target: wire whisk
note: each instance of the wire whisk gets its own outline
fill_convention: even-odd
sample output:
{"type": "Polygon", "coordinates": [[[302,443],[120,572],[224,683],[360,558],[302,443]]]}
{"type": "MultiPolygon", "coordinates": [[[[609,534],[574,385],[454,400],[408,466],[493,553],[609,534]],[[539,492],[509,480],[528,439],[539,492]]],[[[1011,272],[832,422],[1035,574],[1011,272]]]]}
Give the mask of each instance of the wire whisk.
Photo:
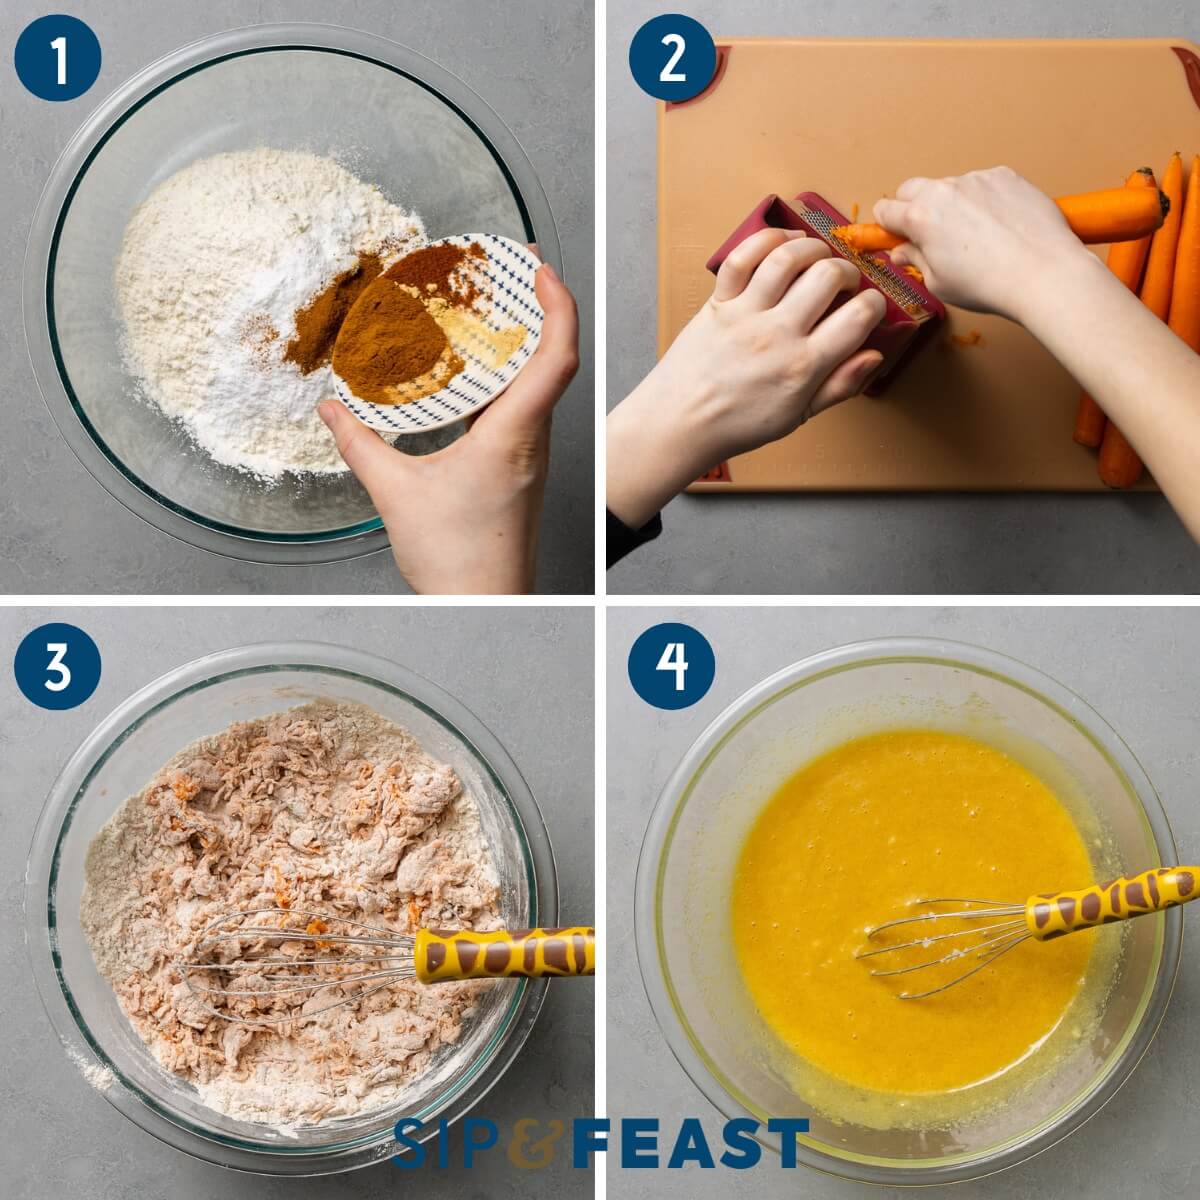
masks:
{"type": "Polygon", "coordinates": [[[595,968],[595,929],[582,927],[489,931],[420,929],[408,934],[327,913],[270,907],[224,913],[200,932],[188,958],[175,964],[194,1002],[224,1021],[258,1025],[280,1024],[351,1005],[400,982],[414,979],[423,984],[491,978],[593,975],[595,968]]]}
{"type": "Polygon", "coordinates": [[[922,991],[897,992],[898,999],[917,1000],[934,996],[971,978],[1028,940],[1043,942],[1083,929],[1161,911],[1196,899],[1200,866],[1161,867],[1079,890],[1036,894],[1023,904],[970,898],[932,898],[914,901],[910,907],[923,910],[867,929],[867,945],[855,952],[855,959],[878,960],[892,954],[883,967],[873,967],[871,974],[877,977],[901,976],[934,968],[961,964],[965,969],[946,981],[922,991]],[[954,923],[961,927],[946,929],[944,925],[931,925],[928,935],[882,945],[874,944],[886,932],[935,922],[954,923]]]}

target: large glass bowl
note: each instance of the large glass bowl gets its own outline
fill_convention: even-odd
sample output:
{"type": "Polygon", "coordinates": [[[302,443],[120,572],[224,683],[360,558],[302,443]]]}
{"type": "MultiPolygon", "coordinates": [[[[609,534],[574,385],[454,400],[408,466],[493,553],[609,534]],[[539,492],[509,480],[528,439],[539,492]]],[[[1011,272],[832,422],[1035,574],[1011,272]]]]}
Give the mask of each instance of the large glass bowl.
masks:
{"type": "MultiPolygon", "coordinates": [[[[1159,800],[1135,757],[1103,719],[1069,690],[1029,667],[981,648],[923,639],[889,639],[842,647],[789,666],[736,699],[697,739],[667,782],[649,823],[638,864],[635,925],[639,963],[651,1005],[674,1055],[710,1101],[728,1117],[810,1117],[810,1131],[798,1140],[798,1160],[827,1172],[867,1182],[896,1185],[952,1182],[995,1172],[1038,1153],[1082,1124],[1114,1094],[1144,1054],[1165,1012],[1180,958],[1182,919],[1178,909],[1126,923],[1116,974],[1095,1028],[1085,1029],[1075,1048],[1010,1102],[984,1111],[949,1129],[880,1129],[823,1117],[803,1095],[803,1072],[789,1069],[789,1053],[764,1024],[743,984],[735,957],[729,912],[733,873],[748,831],[778,786],[805,763],[848,739],[891,728],[921,726],[968,734],[1008,753],[1040,775],[1091,832],[1098,868],[1118,874],[1176,862],[1175,844],[1159,800]]],[[[779,1137],[763,1132],[762,1142],[779,1150],[779,1137]]]]}
{"type": "Polygon", "coordinates": [[[368,496],[349,473],[292,478],[273,487],[215,463],[151,403],[140,399],[121,359],[113,276],[122,236],[131,214],[158,184],[194,160],[222,152],[266,146],[332,155],[424,219],[430,237],[481,231],[539,244],[541,256],[561,268],[559,243],[550,209],[530,161],[498,115],[462,81],[411,49],[365,33],[319,24],[258,25],[205,38],[161,59],[124,84],[86,120],[54,168],[33,220],[25,266],[24,301],[26,331],[35,377],[57,426],[84,466],[121,503],[159,528],[199,547],[255,562],[306,563],[346,559],[386,547],[386,535],[368,496]]]}
{"type": "Polygon", "coordinates": [[[458,1044],[442,1049],[432,1068],[390,1107],[357,1117],[328,1121],[289,1134],[224,1116],[203,1105],[192,1087],[159,1066],[121,1012],[111,987],[97,970],[79,918],[85,854],[94,835],[126,798],[140,790],[164,763],[191,742],[240,720],[261,716],[318,698],[362,703],[412,732],[430,755],[453,766],[476,801],[500,880],[502,916],[510,928],[556,925],[558,898],[554,858],[538,807],[518,770],[496,738],[464,706],[430,682],[383,659],[329,644],[285,643],[247,646],[208,656],[174,670],[135,694],[105,719],[74,754],[54,784],[36,829],[25,880],[26,936],[36,982],[51,1021],[74,1061],[112,1070],[115,1080],[103,1096],[137,1125],[180,1150],[219,1165],[277,1175],[321,1175],[365,1166],[395,1152],[392,1129],[399,1116],[454,1120],[479,1101],[510,1065],[531,1029],[544,997],[545,980],[509,980],[492,985],[458,1044]]]}

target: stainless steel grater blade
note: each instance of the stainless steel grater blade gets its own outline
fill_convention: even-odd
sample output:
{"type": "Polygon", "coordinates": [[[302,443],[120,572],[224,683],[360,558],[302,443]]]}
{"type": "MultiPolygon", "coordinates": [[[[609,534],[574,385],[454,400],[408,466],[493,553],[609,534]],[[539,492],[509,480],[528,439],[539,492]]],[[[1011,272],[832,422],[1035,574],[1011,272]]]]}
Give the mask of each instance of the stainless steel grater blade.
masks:
{"type": "Polygon", "coordinates": [[[931,314],[921,296],[904,282],[894,269],[890,268],[875,258],[853,250],[833,235],[834,223],[826,213],[814,208],[797,206],[795,210],[799,216],[843,256],[850,261],[911,318],[918,323],[928,320],[931,314]]]}

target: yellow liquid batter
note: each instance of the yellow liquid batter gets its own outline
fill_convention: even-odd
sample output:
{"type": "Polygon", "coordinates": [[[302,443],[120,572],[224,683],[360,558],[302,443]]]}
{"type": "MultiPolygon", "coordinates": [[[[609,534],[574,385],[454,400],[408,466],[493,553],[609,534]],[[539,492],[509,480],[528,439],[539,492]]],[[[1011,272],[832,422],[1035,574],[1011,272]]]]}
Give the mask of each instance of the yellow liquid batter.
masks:
{"type": "Polygon", "coordinates": [[[897,992],[923,990],[950,977],[925,972],[889,980],[871,977],[867,961],[853,958],[867,928],[903,914],[909,901],[935,895],[1023,901],[1034,892],[1087,885],[1094,874],[1081,834],[1063,805],[1037,777],[1005,754],[972,738],[916,729],[875,735],[845,744],[803,768],[780,788],[750,831],[736,871],[731,918],[738,960],[752,999],[775,1035],[808,1064],[854,1088],[906,1095],[950,1093],[1001,1076],[1043,1044],[1063,1019],[1081,986],[1092,953],[1093,933],[1083,932],[1045,943],[1026,942],[964,983],[925,1000],[900,1000],[897,992]]]}

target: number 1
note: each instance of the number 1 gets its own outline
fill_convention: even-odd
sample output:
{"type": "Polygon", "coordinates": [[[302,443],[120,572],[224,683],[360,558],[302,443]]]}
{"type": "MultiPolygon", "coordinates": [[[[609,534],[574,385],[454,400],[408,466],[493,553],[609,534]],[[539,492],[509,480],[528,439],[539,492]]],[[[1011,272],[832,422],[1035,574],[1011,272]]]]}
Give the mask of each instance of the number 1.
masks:
{"type": "Polygon", "coordinates": [[[662,671],[673,671],[675,675],[675,691],[682,692],[685,687],[685,675],[689,665],[684,658],[684,643],[667,643],[655,669],[662,671]]]}
{"type": "Polygon", "coordinates": [[[66,39],[63,35],[51,41],[50,46],[57,54],[57,84],[64,87],[67,83],[66,48],[66,39]]]}
{"type": "Polygon", "coordinates": [[[680,34],[674,33],[665,36],[661,40],[664,46],[675,46],[674,52],[668,60],[659,76],[659,81],[670,83],[687,83],[686,73],[675,73],[675,68],[685,51],[685,40],[680,34]]]}
{"type": "Polygon", "coordinates": [[[71,673],[68,667],[62,661],[69,647],[64,643],[47,643],[46,650],[51,653],[52,657],[46,668],[48,672],[56,672],[60,678],[55,682],[46,679],[44,686],[52,692],[61,692],[69,686],[71,679],[71,673]]]}

